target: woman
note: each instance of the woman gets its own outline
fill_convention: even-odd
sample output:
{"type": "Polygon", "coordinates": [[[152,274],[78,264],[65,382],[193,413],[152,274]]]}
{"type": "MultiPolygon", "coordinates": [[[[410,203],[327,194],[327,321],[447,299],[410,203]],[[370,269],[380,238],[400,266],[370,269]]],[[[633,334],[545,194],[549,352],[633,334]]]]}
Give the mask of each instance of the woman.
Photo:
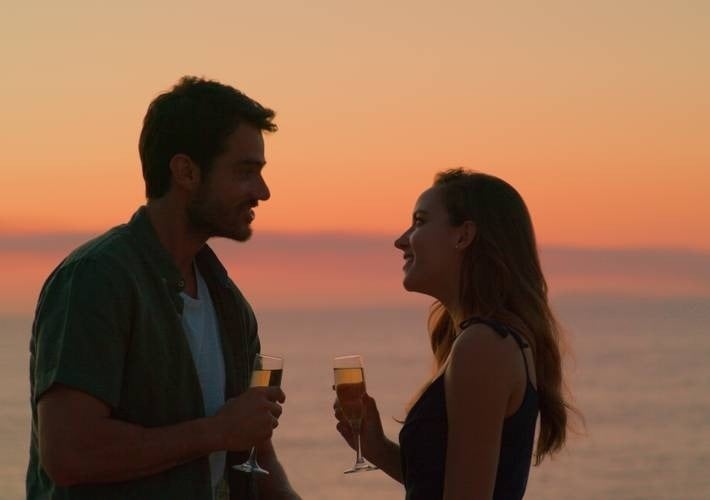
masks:
{"type": "MultiPolygon", "coordinates": [[[[536,464],[564,446],[569,406],[564,400],[558,326],[547,302],[547,286],[541,271],[531,219],[522,198],[508,183],[489,175],[457,169],[437,174],[433,187],[423,192],[416,203],[411,227],[394,243],[404,253],[404,288],[436,298],[429,321],[432,348],[435,360],[435,373],[431,381],[417,394],[399,435],[399,446],[385,437],[374,399],[365,394],[361,441],[365,457],[405,486],[407,500],[522,499],[533,454],[536,420],[539,412],[540,424],[534,456],[536,464]]],[[[355,443],[353,433],[336,402],[337,429],[352,447],[355,443]]]]}

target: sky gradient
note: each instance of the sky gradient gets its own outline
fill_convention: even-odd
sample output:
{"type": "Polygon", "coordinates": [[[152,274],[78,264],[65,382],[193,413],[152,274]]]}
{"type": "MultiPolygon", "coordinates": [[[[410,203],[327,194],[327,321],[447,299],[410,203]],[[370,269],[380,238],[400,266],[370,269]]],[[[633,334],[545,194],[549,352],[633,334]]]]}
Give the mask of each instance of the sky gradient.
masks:
{"type": "MultiPolygon", "coordinates": [[[[10,238],[97,232],[126,221],[144,199],[137,145],[142,118],[149,102],[187,73],[230,83],[277,112],[278,133],[268,136],[266,177],[273,198],[258,208],[254,231],[286,235],[331,233],[393,238],[406,228],[414,201],[439,170],[460,165],[501,176],[517,187],[528,203],[542,247],[667,252],[669,256],[710,253],[710,64],[710,3],[702,1],[642,1],[546,2],[544,9],[527,2],[400,1],[312,2],[203,2],[200,6],[170,1],[105,3],[85,1],[39,5],[19,2],[4,7],[0,25],[0,60],[4,76],[0,84],[0,147],[3,153],[3,195],[0,199],[0,235],[10,238]]],[[[27,253],[4,254],[6,267],[19,276],[40,272],[27,253]]]]}

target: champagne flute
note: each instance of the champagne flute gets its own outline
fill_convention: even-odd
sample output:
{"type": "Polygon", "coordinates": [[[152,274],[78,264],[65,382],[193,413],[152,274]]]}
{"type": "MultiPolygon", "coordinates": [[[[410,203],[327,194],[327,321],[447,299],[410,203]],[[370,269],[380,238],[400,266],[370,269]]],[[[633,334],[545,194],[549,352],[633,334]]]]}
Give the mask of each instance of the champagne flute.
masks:
{"type": "Polygon", "coordinates": [[[334,368],[335,388],[339,405],[348,421],[357,441],[356,454],[356,461],[352,468],[344,471],[344,473],[353,473],[366,470],[374,470],[378,468],[366,463],[362,456],[360,435],[362,422],[363,404],[362,398],[365,392],[364,372],[362,358],[358,355],[342,356],[334,358],[334,368]]]}
{"type": "MultiPolygon", "coordinates": [[[[250,387],[280,387],[281,383],[283,368],[283,358],[256,354],[250,382],[250,387]]],[[[248,460],[241,464],[233,466],[234,469],[244,472],[268,475],[269,471],[265,470],[257,463],[256,456],[257,455],[255,446],[252,446],[248,460]]]]}

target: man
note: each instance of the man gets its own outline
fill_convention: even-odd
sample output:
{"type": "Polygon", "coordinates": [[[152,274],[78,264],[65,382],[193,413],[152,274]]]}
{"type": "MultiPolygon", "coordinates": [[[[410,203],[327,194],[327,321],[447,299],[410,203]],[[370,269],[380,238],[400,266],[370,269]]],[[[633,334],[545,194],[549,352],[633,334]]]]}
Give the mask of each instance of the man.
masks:
{"type": "Polygon", "coordinates": [[[277,459],[270,439],[286,398],[279,388],[248,388],[252,361],[260,346],[253,312],[205,241],[213,236],[245,241],[250,237],[255,206],[271,196],[262,174],[265,161],[262,131],[275,132],[274,113],[233,88],[211,81],[185,76],[174,88],[153,100],[145,117],[139,147],[148,201],[128,222],[81,246],[66,258],[45,282],[37,307],[31,343],[32,433],[26,491],[29,499],[200,499],[227,498],[261,498],[298,499],[277,459]],[[251,446],[257,446],[259,463],[271,473],[258,481],[250,475],[234,470],[231,466],[244,461],[251,446]]]}

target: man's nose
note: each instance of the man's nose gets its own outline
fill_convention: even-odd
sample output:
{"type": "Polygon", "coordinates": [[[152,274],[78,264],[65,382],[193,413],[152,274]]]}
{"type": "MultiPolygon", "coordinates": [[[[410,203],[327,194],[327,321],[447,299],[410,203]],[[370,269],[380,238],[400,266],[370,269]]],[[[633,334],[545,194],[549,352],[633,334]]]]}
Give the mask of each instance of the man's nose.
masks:
{"type": "Polygon", "coordinates": [[[271,195],[270,190],[264,179],[260,178],[257,188],[256,198],[261,201],[265,201],[269,199],[271,195]]]}

